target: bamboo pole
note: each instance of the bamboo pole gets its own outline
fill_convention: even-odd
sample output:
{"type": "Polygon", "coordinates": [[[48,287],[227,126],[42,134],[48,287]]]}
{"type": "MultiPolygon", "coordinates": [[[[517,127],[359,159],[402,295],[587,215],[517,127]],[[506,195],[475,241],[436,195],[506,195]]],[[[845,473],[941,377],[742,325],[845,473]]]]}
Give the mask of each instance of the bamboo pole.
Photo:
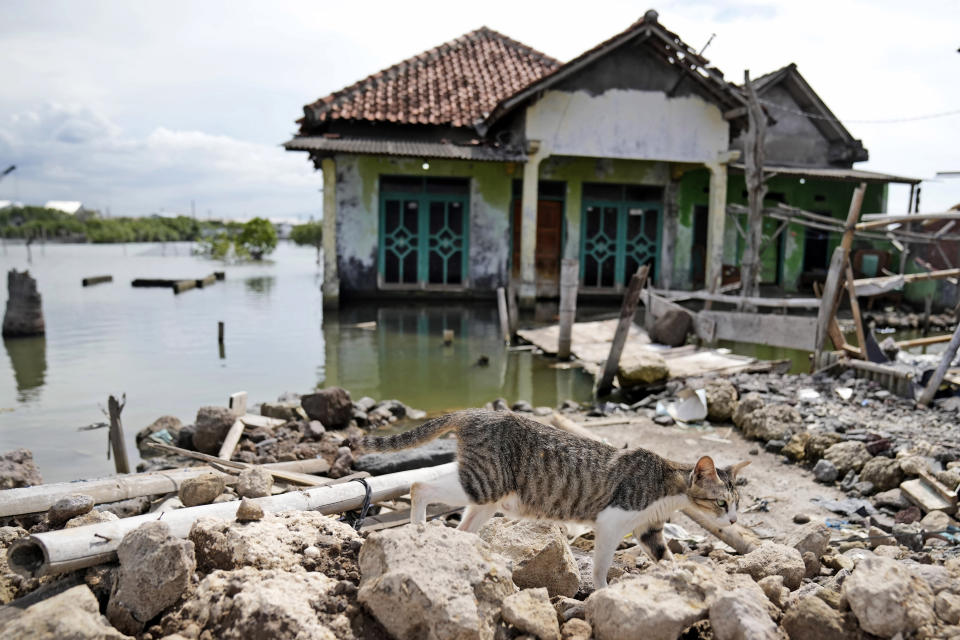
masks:
{"type": "Polygon", "coordinates": [[[598,396],[608,393],[612,388],[612,382],[617,370],[620,358],[632,324],[639,298],[649,270],[649,265],[642,265],[632,277],[627,291],[623,299],[620,317],[606,362],[602,371],[602,375],[598,383],[596,392],[598,396]]]}
{"type": "Polygon", "coordinates": [[[960,220],[960,212],[954,211],[950,212],[926,214],[892,215],[873,219],[858,223],[855,227],[860,230],[881,227],[891,224],[906,222],[916,222],[928,220],[960,220]]]}
{"type": "MultiPolygon", "coordinates": [[[[9,567],[20,575],[36,577],[80,569],[115,560],[117,547],[125,535],[143,524],[157,520],[155,513],[113,521],[37,534],[18,539],[8,550],[7,557],[9,567]]],[[[298,491],[253,500],[267,513],[302,510],[314,510],[326,515],[355,509],[363,503],[366,492],[365,486],[357,482],[347,482],[341,484],[298,491]]],[[[365,481],[371,492],[371,503],[394,499],[406,494],[414,483],[432,481],[456,471],[456,462],[369,478],[365,481]]],[[[187,538],[194,522],[201,517],[211,517],[233,521],[239,503],[235,501],[173,510],[163,515],[163,521],[169,525],[172,536],[187,538]]]]}
{"type": "Polygon", "coordinates": [[[577,297],[579,261],[575,259],[563,259],[561,265],[559,315],[559,333],[557,358],[563,360],[569,360],[571,351],[571,341],[572,327],[575,321],[577,297]]]}
{"type": "Polygon", "coordinates": [[[911,282],[938,279],[943,279],[960,276],[960,269],[949,269],[918,273],[889,276],[881,276],[870,278],[864,278],[855,280],[853,285],[860,287],[877,284],[884,284],[891,281],[901,281],[905,284],[911,282]]]}
{"type": "MultiPolygon", "coordinates": [[[[244,469],[258,467],[256,465],[224,459],[218,457],[157,442],[148,442],[149,446],[155,448],[200,460],[223,467],[238,469],[244,469]]],[[[290,472],[274,469],[267,469],[275,479],[287,482],[309,486],[323,485],[323,480],[311,475],[290,472]]]]}
{"type": "Polygon", "coordinates": [[[925,406],[931,402],[957,352],[960,347],[960,323],[954,332],[950,342],[943,353],[940,363],[930,379],[927,386],[921,394],[918,400],[918,404],[925,406]]]}
{"type": "Polygon", "coordinates": [[[125,440],[120,415],[125,404],[125,396],[123,405],[112,395],[108,399],[108,408],[110,424],[109,431],[109,440],[113,453],[116,471],[124,474],[129,473],[129,463],[125,446],[125,440]]]}
{"type": "MultiPolygon", "coordinates": [[[[225,474],[208,466],[193,467],[69,482],[46,484],[0,491],[0,517],[46,512],[59,499],[76,494],[90,495],[96,504],[115,502],[132,498],[176,492],[184,480],[208,473],[224,474],[227,485],[236,483],[236,476],[225,474]]],[[[306,460],[265,464],[263,468],[306,474],[324,473],[329,470],[329,464],[323,459],[306,460]]]]}
{"type": "Polygon", "coordinates": [[[896,346],[901,349],[905,349],[931,345],[949,341],[953,337],[949,334],[941,334],[943,335],[931,336],[922,338],[899,341],[896,342],[896,346]]]}

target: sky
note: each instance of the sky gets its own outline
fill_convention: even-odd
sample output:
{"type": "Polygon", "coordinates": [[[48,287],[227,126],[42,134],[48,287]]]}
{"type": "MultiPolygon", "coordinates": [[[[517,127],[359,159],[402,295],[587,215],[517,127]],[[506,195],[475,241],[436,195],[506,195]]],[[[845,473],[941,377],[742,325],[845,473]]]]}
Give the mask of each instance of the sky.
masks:
{"type": "MultiPolygon", "coordinates": [[[[392,64],[485,25],[565,62],[627,27],[649,8],[658,9],[661,23],[698,49],[716,34],[704,55],[733,81],[741,82],[746,69],[755,77],[793,62],[834,113],[869,150],[871,160],[856,167],[924,178],[920,211],[941,211],[960,202],[960,178],[935,180],[936,172],[960,171],[960,115],[895,122],[880,122],[960,110],[960,4],[954,0],[897,1],[879,0],[732,1],[630,2],[595,0],[591,2],[380,2],[169,0],[163,2],[3,0],[0,6],[0,170],[13,163],[18,169],[0,181],[0,198],[40,205],[48,200],[77,200],[111,215],[145,215],[157,212],[195,213],[199,217],[319,218],[321,211],[321,178],[302,153],[285,152],[280,145],[294,134],[302,106],[392,64]]],[[[906,188],[892,187],[887,211],[904,212],[907,205],[906,188]]]]}

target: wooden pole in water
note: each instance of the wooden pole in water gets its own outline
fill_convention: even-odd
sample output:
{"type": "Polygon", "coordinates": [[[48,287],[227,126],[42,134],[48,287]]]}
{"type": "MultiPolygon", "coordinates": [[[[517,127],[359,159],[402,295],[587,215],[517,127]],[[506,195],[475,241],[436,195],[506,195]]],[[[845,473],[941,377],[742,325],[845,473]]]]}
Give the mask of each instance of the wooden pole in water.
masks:
{"type": "Polygon", "coordinates": [[[109,442],[114,456],[116,472],[125,474],[129,473],[129,465],[125,445],[125,441],[120,416],[125,403],[121,404],[112,394],[108,399],[108,410],[110,423],[109,432],[109,442]]]}
{"type": "Polygon", "coordinates": [[[575,259],[563,259],[561,265],[559,319],[559,332],[557,357],[562,360],[569,360],[571,353],[571,335],[576,313],[579,262],[575,259]]]}
{"type": "Polygon", "coordinates": [[[223,345],[224,341],[225,323],[222,321],[218,321],[218,344],[223,345]]]}
{"type": "Polygon", "coordinates": [[[960,325],[959,323],[950,342],[943,353],[941,361],[918,400],[918,404],[925,406],[931,402],[957,352],[960,347],[960,325]]]}
{"type": "Polygon", "coordinates": [[[510,335],[511,341],[515,337],[518,327],[518,303],[516,286],[511,278],[508,282],[506,292],[510,335]]]}
{"type": "Polygon", "coordinates": [[[619,362],[633,319],[642,289],[649,270],[649,265],[642,265],[632,277],[627,291],[624,297],[619,320],[609,354],[603,369],[602,375],[598,384],[596,392],[598,396],[607,394],[612,388],[613,379],[618,367],[619,362]]]}
{"type": "Polygon", "coordinates": [[[497,293],[498,309],[501,333],[506,343],[509,344],[511,335],[510,336],[509,318],[506,299],[505,289],[502,287],[497,287],[497,293]]]}

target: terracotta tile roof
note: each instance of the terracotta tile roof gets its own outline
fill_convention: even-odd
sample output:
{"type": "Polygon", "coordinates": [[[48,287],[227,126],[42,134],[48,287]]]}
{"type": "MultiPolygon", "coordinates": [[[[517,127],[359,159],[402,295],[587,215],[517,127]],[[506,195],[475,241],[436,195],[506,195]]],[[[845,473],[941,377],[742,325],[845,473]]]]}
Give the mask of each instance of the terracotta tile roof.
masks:
{"type": "Polygon", "coordinates": [[[339,119],[408,124],[447,125],[457,127],[467,127],[484,117],[502,100],[559,67],[560,62],[486,27],[482,27],[461,37],[399,63],[304,107],[307,116],[302,122],[301,133],[309,133],[314,125],[339,119]]]}

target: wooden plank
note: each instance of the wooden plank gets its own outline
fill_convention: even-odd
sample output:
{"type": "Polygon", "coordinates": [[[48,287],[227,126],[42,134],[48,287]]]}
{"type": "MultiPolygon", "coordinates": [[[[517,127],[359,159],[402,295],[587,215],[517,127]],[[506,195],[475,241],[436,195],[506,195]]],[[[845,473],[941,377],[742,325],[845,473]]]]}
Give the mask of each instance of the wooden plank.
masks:
{"type": "Polygon", "coordinates": [[[197,279],[195,283],[197,287],[202,288],[209,286],[213,284],[217,281],[216,275],[211,273],[203,278],[197,279]]]}
{"type": "Polygon", "coordinates": [[[230,428],[225,437],[218,454],[218,458],[225,460],[230,460],[237,445],[243,433],[245,426],[244,422],[238,418],[230,428]]]}
{"type": "Polygon", "coordinates": [[[845,270],[846,276],[846,286],[856,331],[858,342],[858,353],[862,359],[866,359],[866,339],[859,305],[854,284],[853,272],[851,264],[847,261],[845,270]]]}
{"type": "Polygon", "coordinates": [[[955,268],[926,272],[888,276],[881,276],[869,278],[862,278],[854,281],[854,285],[859,288],[874,285],[881,286],[890,282],[895,282],[900,281],[905,284],[910,282],[943,279],[960,276],[960,268],[955,268]]]}
{"type": "Polygon", "coordinates": [[[943,342],[947,342],[952,338],[952,334],[941,334],[943,335],[931,336],[922,338],[899,341],[896,342],[897,347],[901,349],[907,349],[917,347],[927,346],[933,344],[938,344],[943,342]]]}
{"type": "Polygon", "coordinates": [[[247,392],[241,391],[230,395],[228,402],[228,406],[236,416],[241,416],[247,415],[247,392]]]}
{"type": "Polygon", "coordinates": [[[179,294],[186,291],[196,288],[197,284],[197,280],[181,280],[176,282],[172,286],[173,290],[175,294],[179,294]]]}
{"type": "Polygon", "coordinates": [[[286,420],[248,413],[240,417],[244,424],[251,427],[258,427],[270,429],[285,424],[286,420]]]}
{"type": "Polygon", "coordinates": [[[921,477],[903,482],[900,486],[900,490],[906,498],[920,508],[925,514],[934,511],[942,511],[953,514],[956,510],[956,504],[945,498],[931,486],[926,479],[921,477]]]}
{"type": "Polygon", "coordinates": [[[813,317],[765,314],[728,311],[702,311],[697,314],[696,326],[700,337],[706,340],[711,336],[701,335],[701,328],[704,321],[712,322],[715,328],[713,334],[716,340],[730,340],[809,351],[813,349],[817,325],[817,319],[813,317]]]}
{"type": "Polygon", "coordinates": [[[642,289],[649,271],[649,265],[642,265],[632,277],[627,291],[624,296],[619,320],[612,344],[597,387],[597,395],[603,395],[611,391],[613,381],[630,327],[633,323],[633,319],[642,289]]]}
{"type": "Polygon", "coordinates": [[[110,425],[109,430],[109,440],[115,462],[116,472],[126,474],[130,472],[129,463],[125,446],[125,440],[120,416],[125,403],[125,396],[122,404],[111,394],[108,399],[108,409],[110,425]]]}
{"type": "Polygon", "coordinates": [[[953,334],[950,342],[942,354],[941,361],[931,377],[926,387],[918,400],[919,404],[925,406],[929,404],[943,380],[946,373],[955,356],[960,345],[960,325],[958,325],[953,334]]]}
{"type": "Polygon", "coordinates": [[[579,284],[579,261],[574,259],[563,259],[561,265],[559,315],[559,332],[557,357],[562,360],[570,359],[572,329],[576,315],[577,291],[579,284]]]}
{"type": "Polygon", "coordinates": [[[856,229],[871,229],[885,226],[890,224],[906,222],[918,222],[928,220],[960,220],[960,212],[954,211],[949,212],[925,214],[893,215],[885,215],[861,222],[856,225],[856,229]]]}
{"type": "Polygon", "coordinates": [[[827,333],[831,318],[834,318],[833,302],[836,298],[844,260],[844,252],[842,247],[837,247],[833,254],[828,271],[827,279],[824,285],[822,301],[818,312],[814,346],[814,366],[818,362],[827,333]]]}

